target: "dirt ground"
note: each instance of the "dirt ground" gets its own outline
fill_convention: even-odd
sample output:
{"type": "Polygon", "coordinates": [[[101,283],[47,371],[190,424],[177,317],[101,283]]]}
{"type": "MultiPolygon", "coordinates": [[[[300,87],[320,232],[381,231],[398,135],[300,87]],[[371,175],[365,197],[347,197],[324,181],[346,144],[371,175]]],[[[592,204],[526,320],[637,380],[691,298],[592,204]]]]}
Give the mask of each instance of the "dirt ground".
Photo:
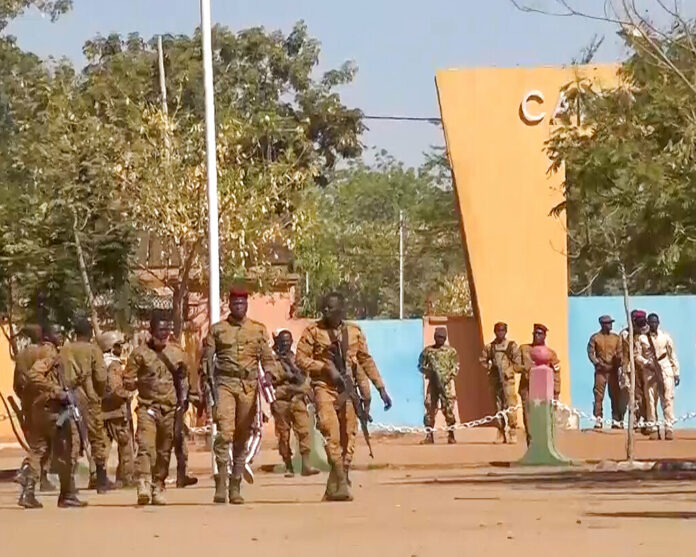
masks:
{"type": "MultiPolygon", "coordinates": [[[[255,485],[243,488],[247,504],[240,507],[213,505],[208,452],[191,453],[192,470],[202,479],[198,487],[167,490],[168,507],[134,508],[135,491],[122,491],[100,496],[83,490],[82,494],[91,504],[84,510],[57,510],[55,494],[43,494],[44,510],[25,511],[16,506],[17,485],[0,481],[0,555],[9,556],[55,554],[114,556],[207,555],[240,552],[244,555],[423,556],[501,555],[511,552],[520,557],[553,551],[565,556],[612,555],[650,556],[689,553],[696,540],[696,472],[622,472],[606,460],[622,458],[624,441],[622,433],[566,432],[558,445],[578,463],[569,469],[532,469],[513,466],[525,449],[492,444],[496,434],[489,429],[458,433],[459,445],[418,446],[418,437],[382,438],[375,443],[375,460],[371,462],[362,446],[356,460],[362,465],[353,475],[355,501],[351,503],[320,503],[326,476],[286,479],[278,474],[257,472],[255,485]]],[[[666,458],[696,461],[696,431],[684,431],[675,442],[638,441],[637,457],[647,460],[666,458]]],[[[18,466],[22,455],[15,449],[0,450],[0,470],[18,466]]],[[[268,441],[257,462],[259,466],[280,460],[268,441]]]]}

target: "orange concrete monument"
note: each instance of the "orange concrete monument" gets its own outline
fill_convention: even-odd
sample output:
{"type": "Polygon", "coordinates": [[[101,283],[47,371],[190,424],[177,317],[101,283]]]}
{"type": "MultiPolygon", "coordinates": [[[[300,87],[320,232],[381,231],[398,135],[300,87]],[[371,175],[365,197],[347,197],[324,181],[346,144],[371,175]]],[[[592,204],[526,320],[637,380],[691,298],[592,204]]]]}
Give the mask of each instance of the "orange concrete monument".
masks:
{"type": "Polygon", "coordinates": [[[544,144],[550,136],[554,116],[566,106],[560,89],[579,74],[605,85],[617,84],[616,66],[581,66],[562,68],[507,69],[491,68],[439,71],[436,80],[448,153],[453,170],[464,240],[468,258],[475,312],[480,330],[480,342],[492,335],[494,322],[508,322],[510,337],[521,343],[531,342],[533,322],[542,322],[549,328],[548,344],[557,351],[562,365],[562,399],[568,402],[570,397],[568,345],[568,281],[565,218],[549,217],[549,211],[564,198],[562,192],[563,173],[549,174],[549,160],[544,150],[544,144]]]}

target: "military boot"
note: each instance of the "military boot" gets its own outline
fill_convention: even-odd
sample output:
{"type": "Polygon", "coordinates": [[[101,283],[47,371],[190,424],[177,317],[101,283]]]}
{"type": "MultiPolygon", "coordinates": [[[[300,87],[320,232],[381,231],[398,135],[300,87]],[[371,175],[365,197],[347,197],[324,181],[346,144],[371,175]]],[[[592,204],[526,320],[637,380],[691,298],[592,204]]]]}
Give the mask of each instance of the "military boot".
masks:
{"type": "Polygon", "coordinates": [[[43,508],[43,505],[36,499],[35,494],[35,480],[27,478],[24,485],[18,502],[19,506],[20,506],[26,509],[30,509],[43,508]]]}
{"type": "Polygon", "coordinates": [[[432,432],[428,432],[430,433],[426,433],[426,435],[424,439],[420,442],[421,445],[434,444],[434,436],[432,432]]]}
{"type": "Polygon", "coordinates": [[[325,493],[322,500],[325,501],[330,501],[334,500],[337,488],[337,478],[335,468],[333,464],[331,464],[331,467],[327,482],[325,493]]]}
{"type": "Polygon", "coordinates": [[[194,485],[198,484],[198,478],[187,475],[186,470],[186,466],[185,464],[182,466],[177,465],[177,480],[176,484],[177,488],[183,488],[194,485]]]}
{"type": "Polygon", "coordinates": [[[56,486],[49,480],[48,475],[46,470],[42,470],[39,488],[40,492],[52,492],[57,490],[57,486],[56,486]]]}
{"type": "Polygon", "coordinates": [[[310,461],[310,455],[310,453],[302,454],[302,465],[301,476],[311,476],[319,474],[320,472],[319,470],[311,466],[310,461]]]}
{"type": "Polygon", "coordinates": [[[291,478],[295,475],[293,466],[292,461],[292,459],[286,459],[284,465],[285,463],[285,471],[284,476],[287,478],[291,478]]]}
{"type": "Polygon", "coordinates": [[[162,506],[167,504],[166,500],[164,496],[164,488],[163,483],[157,482],[152,486],[152,494],[151,499],[153,505],[162,506]]]}
{"type": "Polygon", "coordinates": [[[336,466],[336,490],[333,496],[330,500],[335,501],[340,501],[345,502],[354,500],[347,480],[344,466],[336,466]]]}
{"type": "Polygon", "coordinates": [[[77,496],[77,490],[75,485],[74,476],[71,474],[61,474],[60,481],[60,492],[57,504],[59,508],[80,508],[88,506],[88,503],[80,500],[77,496]]]}
{"type": "Polygon", "coordinates": [[[241,482],[242,480],[241,476],[231,476],[229,483],[229,503],[232,504],[239,505],[244,503],[244,499],[241,495],[241,482]]]}
{"type": "Polygon", "coordinates": [[[96,490],[98,494],[103,494],[107,493],[111,489],[113,489],[113,484],[109,481],[106,470],[105,465],[101,464],[96,466],[96,490]]]}
{"type": "Polygon", "coordinates": [[[97,478],[96,471],[94,472],[90,472],[89,480],[87,488],[87,490],[96,490],[97,486],[97,478]]]}
{"type": "Polygon", "coordinates": [[[215,482],[215,486],[214,503],[221,503],[223,504],[227,502],[228,476],[228,474],[220,469],[220,472],[214,476],[215,482]]]}
{"type": "Polygon", "coordinates": [[[13,479],[14,482],[24,486],[29,476],[28,463],[25,458],[25,460],[20,467],[17,472],[13,479]]]}
{"type": "Polygon", "coordinates": [[[138,481],[137,492],[137,505],[146,505],[150,503],[151,493],[151,482],[147,479],[141,477],[138,481]]]}
{"type": "Polygon", "coordinates": [[[456,444],[457,442],[456,440],[454,431],[449,431],[448,434],[448,444],[456,444]]]}

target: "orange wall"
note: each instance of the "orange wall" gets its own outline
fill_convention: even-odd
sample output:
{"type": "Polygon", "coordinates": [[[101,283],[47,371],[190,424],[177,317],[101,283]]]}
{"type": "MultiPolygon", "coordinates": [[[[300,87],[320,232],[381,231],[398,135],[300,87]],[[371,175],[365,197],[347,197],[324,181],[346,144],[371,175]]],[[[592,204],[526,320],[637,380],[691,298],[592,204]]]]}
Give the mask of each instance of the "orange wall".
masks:
{"type": "MultiPolygon", "coordinates": [[[[0,332],[0,390],[6,398],[9,394],[14,394],[12,388],[12,383],[14,371],[14,363],[11,359],[9,345],[5,335],[0,332]]],[[[4,420],[0,422],[0,440],[7,440],[14,437],[8,420],[4,420]]],[[[6,415],[6,411],[0,402],[0,416],[6,415]]]]}
{"type": "Polygon", "coordinates": [[[563,199],[561,188],[563,174],[548,175],[549,161],[544,151],[544,142],[550,137],[551,116],[558,101],[561,87],[573,79],[576,71],[609,84],[616,83],[616,68],[612,66],[585,66],[580,68],[561,68],[509,69],[489,68],[439,71],[436,79],[448,153],[453,170],[465,244],[468,257],[480,342],[491,337],[494,323],[500,321],[508,322],[510,337],[521,343],[530,342],[533,322],[541,322],[549,327],[548,344],[557,351],[562,363],[562,399],[570,401],[568,342],[568,287],[565,220],[549,217],[549,210],[563,199]],[[540,89],[545,99],[543,103],[533,100],[526,104],[532,114],[547,113],[544,119],[535,124],[524,121],[520,104],[527,92],[540,89]]]}

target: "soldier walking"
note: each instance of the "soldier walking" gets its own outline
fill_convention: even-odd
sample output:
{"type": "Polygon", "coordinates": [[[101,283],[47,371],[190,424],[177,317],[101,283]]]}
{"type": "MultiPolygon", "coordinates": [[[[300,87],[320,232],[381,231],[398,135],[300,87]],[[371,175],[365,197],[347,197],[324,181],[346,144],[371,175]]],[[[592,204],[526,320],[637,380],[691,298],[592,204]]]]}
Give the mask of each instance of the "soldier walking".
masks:
{"type": "Polygon", "coordinates": [[[213,377],[216,404],[213,418],[219,428],[213,446],[218,472],[215,479],[214,503],[225,503],[228,497],[231,504],[244,504],[241,494],[241,483],[245,465],[246,451],[245,446],[249,437],[256,412],[258,384],[258,365],[262,366],[264,372],[272,377],[278,375],[276,362],[269,344],[268,334],[264,325],[247,317],[248,293],[244,288],[235,288],[230,293],[230,314],[228,318],[213,325],[206,339],[204,347],[204,373],[208,378],[213,377]],[[233,452],[232,475],[228,477],[230,458],[230,444],[233,452]]]}
{"type": "Polygon", "coordinates": [[[61,355],[65,364],[65,370],[67,374],[86,378],[77,389],[78,401],[86,420],[90,451],[95,467],[94,474],[90,473],[90,489],[95,488],[99,494],[106,493],[112,486],[108,479],[106,469],[107,447],[107,438],[102,415],[102,399],[106,383],[106,367],[102,351],[92,341],[92,326],[87,318],[79,318],[73,325],[76,337],[75,341],[66,344],[61,351],[61,355]]]}
{"type": "Polygon", "coordinates": [[[600,331],[591,336],[587,348],[588,357],[594,367],[594,415],[597,420],[594,429],[603,429],[603,404],[605,392],[608,386],[613,422],[612,429],[620,429],[623,421],[622,396],[619,380],[622,356],[621,343],[620,337],[611,331],[614,321],[611,316],[605,315],[599,318],[600,331]]]}
{"type": "MultiPolygon", "coordinates": [[[[28,387],[32,389],[35,395],[32,408],[33,413],[27,479],[17,504],[27,509],[42,508],[42,504],[35,498],[35,485],[41,471],[41,463],[46,461],[47,455],[52,447],[60,481],[60,491],[58,499],[58,508],[84,507],[88,504],[78,499],[74,476],[77,460],[84,447],[84,424],[80,421],[75,392],[78,388],[84,389],[89,378],[85,375],[67,373],[68,365],[62,353],[37,360],[26,374],[28,387]]],[[[58,335],[53,327],[47,326],[45,330],[57,348],[59,344],[58,335]]]]}
{"type": "MultiPolygon", "coordinates": [[[[61,341],[54,327],[48,327],[45,331],[38,325],[27,325],[24,329],[24,334],[30,339],[30,344],[19,352],[15,359],[15,366],[13,382],[13,388],[22,406],[22,420],[24,432],[27,442],[31,447],[31,436],[42,435],[42,428],[33,425],[34,404],[37,394],[33,388],[29,385],[28,372],[37,360],[55,357],[58,353],[57,347],[61,341]]],[[[45,452],[44,459],[41,463],[40,482],[39,488],[41,492],[55,491],[56,487],[48,479],[48,470],[50,462],[51,452],[50,448],[45,452]]],[[[29,461],[27,455],[20,468],[19,483],[25,484],[29,461]]]]}
{"type": "MultiPolygon", "coordinates": [[[[520,382],[518,391],[523,405],[523,418],[527,445],[530,441],[530,437],[528,419],[528,411],[530,371],[535,364],[531,356],[532,348],[536,346],[546,346],[546,341],[548,329],[544,324],[534,324],[533,329],[533,338],[531,344],[525,344],[520,347],[521,363],[519,370],[521,374],[520,382]]],[[[555,351],[547,346],[550,354],[549,365],[553,370],[554,374],[554,391],[553,396],[554,400],[558,400],[561,386],[560,379],[560,361],[555,351]]]]}
{"type": "Polygon", "coordinates": [[[274,345],[273,349],[279,364],[276,368],[278,375],[272,378],[277,400],[272,406],[279,452],[286,468],[286,477],[292,477],[294,473],[290,440],[291,428],[294,432],[299,444],[302,463],[301,475],[306,476],[317,475],[319,471],[311,466],[309,461],[311,445],[310,430],[310,423],[307,402],[311,395],[311,389],[309,378],[300,370],[295,361],[295,356],[292,350],[293,338],[291,332],[287,330],[282,330],[274,338],[274,345]]]}
{"type": "MultiPolygon", "coordinates": [[[[518,405],[515,376],[515,369],[521,366],[521,354],[517,343],[512,340],[507,339],[508,325],[501,322],[494,326],[495,339],[485,346],[479,361],[487,371],[490,385],[495,398],[496,412],[500,412],[518,405]]],[[[517,410],[506,413],[509,433],[506,429],[506,420],[498,418],[497,423],[499,434],[504,443],[516,444],[517,440],[516,432],[517,428],[517,410]]]]}
{"type": "Polygon", "coordinates": [[[129,391],[138,390],[137,425],[136,438],[137,442],[136,471],[138,485],[137,492],[137,505],[166,505],[166,500],[164,496],[165,482],[168,475],[173,442],[175,415],[182,383],[187,373],[184,353],[179,346],[169,341],[171,330],[170,322],[156,312],[150,320],[150,333],[151,337],[147,343],[136,348],[129,357],[123,379],[123,387],[129,391]]]}
{"type": "MultiPolygon", "coordinates": [[[[651,363],[658,381],[658,395],[665,423],[664,428],[664,440],[674,440],[673,427],[675,419],[674,410],[674,390],[680,383],[680,369],[672,337],[666,332],[660,328],[660,320],[658,314],[652,313],[647,318],[649,328],[648,339],[651,355],[651,363]]],[[[657,399],[654,398],[648,402],[655,408],[655,415],[657,418],[657,399]]]]}
{"type": "Polygon", "coordinates": [[[297,364],[311,379],[317,411],[319,429],[326,441],[326,451],[331,468],[324,497],[328,501],[352,501],[349,472],[354,453],[355,438],[358,426],[355,408],[349,397],[345,396],[346,383],[333,357],[339,354],[344,361],[344,371],[355,383],[355,366],[360,365],[368,376],[379,378],[376,382],[382,400],[387,411],[392,404],[376,365],[369,352],[364,334],[357,325],[345,322],[345,300],[341,293],[334,292],[327,295],[322,302],[322,318],[305,329],[297,346],[297,364]]]}
{"type": "Polygon", "coordinates": [[[199,408],[201,402],[198,385],[198,379],[193,373],[193,367],[191,365],[189,374],[184,378],[184,382],[181,387],[182,400],[178,407],[175,422],[174,445],[174,452],[177,463],[177,477],[176,484],[177,488],[184,488],[198,484],[198,478],[188,475],[188,459],[189,455],[187,442],[189,435],[189,429],[185,422],[185,417],[189,409],[189,404],[193,405],[195,408],[199,408]]]}
{"type": "MultiPolygon", "coordinates": [[[[452,387],[452,381],[459,371],[459,362],[456,350],[452,347],[445,344],[447,340],[447,329],[443,327],[437,327],[434,334],[434,344],[424,349],[419,358],[419,370],[426,380],[424,424],[426,428],[434,428],[436,415],[439,408],[445,417],[448,428],[454,426],[456,422],[454,412],[454,393],[452,387]]],[[[434,444],[434,433],[429,430],[421,444],[434,444]]],[[[448,430],[448,444],[456,443],[454,430],[448,430]]]]}
{"type": "Polygon", "coordinates": [[[132,392],[126,390],[123,384],[124,368],[121,362],[122,346],[124,339],[122,334],[117,331],[110,331],[100,335],[97,340],[98,344],[102,350],[107,368],[107,381],[102,406],[105,429],[109,440],[107,447],[107,457],[111,442],[116,441],[118,454],[118,465],[116,475],[116,485],[123,487],[135,487],[134,476],[134,447],[131,402],[132,392]]]}

